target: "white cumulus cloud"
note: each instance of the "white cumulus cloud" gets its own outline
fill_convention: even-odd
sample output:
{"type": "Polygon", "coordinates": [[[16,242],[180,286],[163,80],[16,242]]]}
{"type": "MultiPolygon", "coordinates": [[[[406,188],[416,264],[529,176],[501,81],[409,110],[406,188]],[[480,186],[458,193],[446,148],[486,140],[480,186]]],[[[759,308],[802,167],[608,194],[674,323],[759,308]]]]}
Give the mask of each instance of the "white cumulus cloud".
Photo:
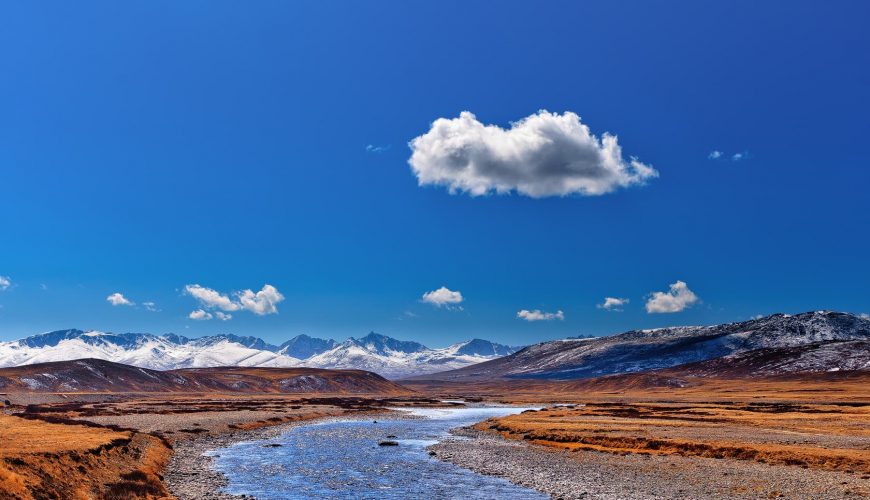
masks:
{"type": "Polygon", "coordinates": [[[421,300],[424,302],[440,307],[444,306],[455,307],[462,303],[465,300],[460,291],[453,291],[442,285],[439,289],[427,292],[423,294],[421,300]]]}
{"type": "Polygon", "coordinates": [[[0,276],[0,291],[3,291],[7,289],[11,286],[12,282],[11,283],[11,278],[7,276],[0,276]]]}
{"type": "Polygon", "coordinates": [[[161,311],[157,307],[155,303],[151,301],[147,301],[149,302],[142,302],[141,304],[147,311],[152,312],[157,312],[161,311]]]}
{"type": "Polygon", "coordinates": [[[724,153],[718,150],[713,150],[708,156],[709,159],[718,159],[722,157],[724,153]]]}
{"type": "Polygon", "coordinates": [[[624,305],[628,304],[630,300],[626,298],[609,297],[605,297],[604,302],[596,305],[597,308],[602,309],[609,311],[613,311],[622,312],[624,305]]]}
{"type": "Polygon", "coordinates": [[[690,290],[685,282],[679,280],[670,285],[669,291],[665,292],[653,292],[647,301],[645,306],[648,313],[673,313],[680,312],[700,301],[698,297],[694,292],[690,290]]]}
{"type": "Polygon", "coordinates": [[[195,298],[204,306],[210,308],[215,308],[227,311],[236,311],[240,308],[239,304],[233,301],[228,295],[222,294],[216,290],[198,285],[199,284],[194,284],[185,286],[185,293],[195,298]]]}
{"type": "MultiPolygon", "coordinates": [[[[204,309],[218,310],[228,312],[246,310],[258,315],[277,314],[277,304],[284,300],[284,296],[273,286],[268,284],[264,285],[260,291],[256,292],[250,289],[235,292],[232,296],[197,284],[185,285],[185,293],[198,300],[204,309]]],[[[215,316],[224,321],[231,319],[232,315],[215,312],[215,316]]]]}
{"type": "Polygon", "coordinates": [[[533,321],[541,321],[564,320],[565,316],[561,309],[554,313],[548,312],[543,312],[537,309],[531,311],[523,309],[523,310],[518,311],[516,317],[523,320],[532,322],[533,321]]]}
{"type": "Polygon", "coordinates": [[[490,193],[506,194],[513,191],[533,198],[574,195],[594,196],[609,193],[617,189],[642,184],[659,174],[654,168],[633,158],[625,159],[616,136],[606,133],[599,138],[572,111],[559,114],[543,110],[511,124],[509,129],[481,123],[471,112],[463,111],[458,118],[439,118],[433,122],[428,132],[415,138],[409,143],[412,153],[409,163],[421,186],[428,185],[446,186],[451,193],[463,192],[476,197],[490,193]]]}
{"type": "Polygon", "coordinates": [[[106,299],[112,306],[118,306],[122,305],[127,306],[131,306],[135,304],[126,298],[122,293],[117,292],[108,296],[106,299]]]}
{"type": "Polygon", "coordinates": [[[249,289],[237,293],[241,307],[258,315],[274,314],[278,312],[276,305],[285,299],[284,297],[273,285],[265,284],[261,290],[255,293],[249,289]]]}
{"type": "Polygon", "coordinates": [[[215,311],[214,316],[218,319],[222,321],[228,321],[232,319],[232,315],[228,313],[224,313],[220,311],[215,311]]]}
{"type": "Polygon", "coordinates": [[[213,318],[212,314],[202,309],[198,309],[190,313],[188,317],[193,320],[197,320],[201,321],[210,320],[213,318]]]}

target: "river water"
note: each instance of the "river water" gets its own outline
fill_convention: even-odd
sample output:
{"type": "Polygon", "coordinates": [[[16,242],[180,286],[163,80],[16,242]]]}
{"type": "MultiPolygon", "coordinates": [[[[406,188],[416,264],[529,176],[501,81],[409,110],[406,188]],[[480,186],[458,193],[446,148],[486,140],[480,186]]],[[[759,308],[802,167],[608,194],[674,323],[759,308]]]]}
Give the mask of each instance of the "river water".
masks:
{"type": "Polygon", "coordinates": [[[213,451],[215,468],[227,476],[229,484],[223,491],[233,494],[246,494],[262,499],[332,499],[336,498],[369,499],[547,499],[546,495],[513,484],[504,479],[481,475],[431,457],[425,448],[447,436],[449,429],[472,424],[493,417],[521,412],[527,408],[505,407],[446,409],[410,409],[413,419],[378,419],[329,421],[294,427],[277,438],[237,443],[229,447],[213,451]],[[397,441],[400,446],[378,446],[379,442],[388,439],[397,441]]]}

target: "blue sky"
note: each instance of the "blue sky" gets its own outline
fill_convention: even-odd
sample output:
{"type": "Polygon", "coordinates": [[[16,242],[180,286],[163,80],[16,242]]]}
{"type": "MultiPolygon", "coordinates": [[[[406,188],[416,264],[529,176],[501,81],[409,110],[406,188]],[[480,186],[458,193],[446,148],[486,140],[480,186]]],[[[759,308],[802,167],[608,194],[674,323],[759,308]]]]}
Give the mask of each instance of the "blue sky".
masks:
{"type": "MultiPolygon", "coordinates": [[[[549,2],[325,2],[148,2],[13,2],[0,7],[0,272],[0,340],[68,327],[197,335],[232,332],[281,341],[299,333],[339,338],[375,331],[438,346],[473,336],[518,344],[581,334],[609,334],[633,328],[735,321],[761,314],[822,309],[870,312],[870,234],[868,230],[870,39],[866,2],[549,2]],[[616,135],[626,166],[632,156],[659,174],[618,184],[604,195],[549,191],[474,196],[443,181],[420,186],[417,177],[454,157],[435,155],[412,170],[410,140],[428,134],[434,121],[470,111],[481,124],[504,128],[543,109],[562,119],[574,112],[598,139],[606,132],[616,135]],[[224,309],[185,291],[188,284],[214,290],[229,301],[224,309]],[[607,297],[630,299],[621,312],[599,308],[607,297]],[[676,312],[647,312],[653,292],[669,292],[656,303],[676,312]],[[443,287],[462,296],[443,294],[436,305],[421,298],[443,287]],[[136,305],[110,305],[113,292],[136,305]],[[268,283],[281,296],[256,294],[268,283]],[[200,308],[212,320],[189,319],[200,308]],[[252,291],[246,304],[235,292],[252,291]]],[[[518,164],[494,163],[501,180],[534,167],[534,154],[518,164]]]]}

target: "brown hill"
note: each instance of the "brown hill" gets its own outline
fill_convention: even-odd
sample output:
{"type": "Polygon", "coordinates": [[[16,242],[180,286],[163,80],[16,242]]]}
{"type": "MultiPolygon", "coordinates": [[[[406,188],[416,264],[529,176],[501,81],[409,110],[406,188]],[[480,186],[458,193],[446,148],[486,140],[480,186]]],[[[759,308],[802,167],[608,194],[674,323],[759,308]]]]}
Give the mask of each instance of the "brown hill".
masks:
{"type": "Polygon", "coordinates": [[[43,363],[0,369],[0,392],[54,392],[103,393],[107,392],[244,393],[288,393],[370,394],[393,395],[407,394],[411,391],[374,373],[360,370],[334,370],[307,368],[260,368],[232,367],[196,368],[166,371],[151,370],[98,359],[79,360],[43,363]]]}

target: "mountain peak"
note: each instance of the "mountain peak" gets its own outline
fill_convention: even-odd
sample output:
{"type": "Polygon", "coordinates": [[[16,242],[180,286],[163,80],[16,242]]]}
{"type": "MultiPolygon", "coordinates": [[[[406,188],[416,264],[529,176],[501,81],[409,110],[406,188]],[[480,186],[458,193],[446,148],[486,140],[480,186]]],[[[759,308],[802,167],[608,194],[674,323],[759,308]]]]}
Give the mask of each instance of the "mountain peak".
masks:
{"type": "Polygon", "coordinates": [[[489,357],[496,356],[504,356],[512,353],[519,349],[504,345],[482,339],[476,338],[457,345],[456,352],[457,355],[483,356],[489,357]]]}
{"type": "Polygon", "coordinates": [[[414,341],[402,341],[374,332],[370,333],[359,339],[352,338],[348,341],[376,352],[382,355],[386,354],[390,351],[405,353],[412,353],[421,352],[429,350],[426,346],[414,341]]]}
{"type": "Polygon", "coordinates": [[[326,340],[309,336],[305,334],[299,334],[279,346],[276,352],[288,356],[299,359],[306,359],[322,353],[334,348],[338,343],[331,339],[326,340]]]}

